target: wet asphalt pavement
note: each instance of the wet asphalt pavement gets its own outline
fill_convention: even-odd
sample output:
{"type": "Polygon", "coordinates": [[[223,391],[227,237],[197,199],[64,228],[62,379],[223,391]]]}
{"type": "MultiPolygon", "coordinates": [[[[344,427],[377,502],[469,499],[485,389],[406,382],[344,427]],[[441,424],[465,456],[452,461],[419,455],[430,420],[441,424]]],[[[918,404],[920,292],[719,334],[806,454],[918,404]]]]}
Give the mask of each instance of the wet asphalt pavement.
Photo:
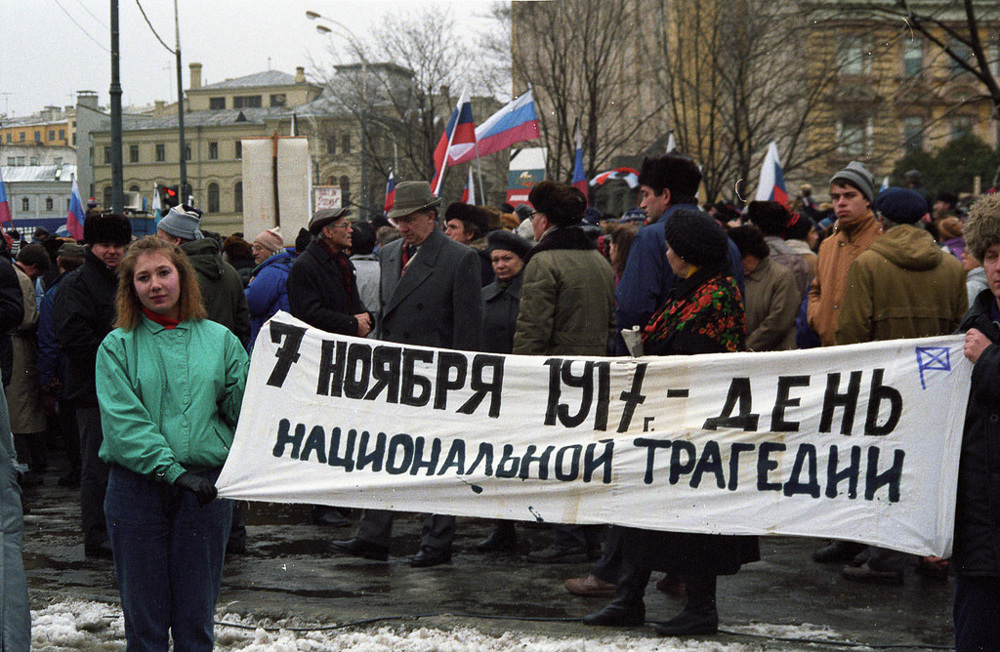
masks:
{"type": "MultiPolygon", "coordinates": [[[[218,610],[303,625],[328,625],[402,616],[402,626],[452,627],[462,624],[488,632],[518,631],[576,638],[593,638],[627,632],[637,637],[655,637],[652,627],[624,630],[585,627],[575,620],[602,607],[608,599],[575,597],[564,590],[563,581],[587,573],[588,564],[544,565],[530,563],[517,556],[480,555],[471,548],[491,530],[490,521],[460,518],[453,563],[426,569],[412,569],[407,562],[418,546],[420,519],[410,513],[397,517],[389,563],[361,560],[336,553],[330,541],[351,537],[354,528],[311,525],[308,506],[247,503],[248,551],[227,558],[218,610]]],[[[841,579],[838,565],[820,565],[809,560],[810,553],[824,543],[817,540],[777,537],[761,539],[762,561],[745,566],[738,575],[719,579],[720,628],[733,632],[757,625],[774,632],[785,626],[809,625],[829,630],[813,636],[811,646],[804,641],[787,642],[720,632],[719,642],[741,642],[758,649],[846,649],[816,642],[822,636],[871,645],[927,647],[952,646],[951,606],[954,579],[934,580],[916,574],[911,564],[903,586],[869,586],[841,579]]],[[[25,519],[24,556],[33,610],[54,602],[78,599],[118,602],[112,561],[84,559],[76,490],[58,487],[56,470],[44,474],[45,485],[27,490],[30,513],[25,519]]],[[[658,592],[651,583],[646,593],[647,621],[665,620],[678,613],[684,602],[658,592]]],[[[518,524],[522,546],[545,547],[551,535],[542,524],[518,524]]]]}

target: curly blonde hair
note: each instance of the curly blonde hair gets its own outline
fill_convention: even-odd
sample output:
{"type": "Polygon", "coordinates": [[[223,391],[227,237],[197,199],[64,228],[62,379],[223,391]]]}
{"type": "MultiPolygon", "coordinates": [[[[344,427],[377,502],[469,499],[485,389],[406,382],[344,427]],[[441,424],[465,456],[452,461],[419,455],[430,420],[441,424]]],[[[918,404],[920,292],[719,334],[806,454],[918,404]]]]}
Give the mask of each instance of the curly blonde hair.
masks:
{"type": "Polygon", "coordinates": [[[114,327],[130,331],[136,328],[141,322],[143,317],[142,304],[136,292],[133,281],[137,260],[141,254],[161,254],[167,257],[177,269],[180,280],[180,321],[207,319],[207,313],[202,304],[202,299],[195,271],[187,256],[178,246],[165,242],[154,234],[140,239],[130,245],[119,266],[119,281],[116,298],[117,313],[114,327]]]}
{"type": "Polygon", "coordinates": [[[963,234],[966,245],[973,257],[981,262],[987,250],[995,244],[1000,243],[1000,193],[994,193],[982,197],[975,202],[970,209],[968,218],[963,229],[963,234]]]}

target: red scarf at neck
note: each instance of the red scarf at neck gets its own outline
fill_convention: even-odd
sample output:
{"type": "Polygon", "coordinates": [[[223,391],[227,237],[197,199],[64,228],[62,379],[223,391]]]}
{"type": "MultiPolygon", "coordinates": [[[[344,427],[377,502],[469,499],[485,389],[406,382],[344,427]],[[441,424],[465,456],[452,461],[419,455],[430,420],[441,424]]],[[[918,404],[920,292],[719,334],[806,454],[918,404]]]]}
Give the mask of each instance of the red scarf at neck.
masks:
{"type": "Polygon", "coordinates": [[[167,329],[174,329],[181,322],[151,311],[144,306],[142,306],[143,313],[151,320],[167,329]]]}

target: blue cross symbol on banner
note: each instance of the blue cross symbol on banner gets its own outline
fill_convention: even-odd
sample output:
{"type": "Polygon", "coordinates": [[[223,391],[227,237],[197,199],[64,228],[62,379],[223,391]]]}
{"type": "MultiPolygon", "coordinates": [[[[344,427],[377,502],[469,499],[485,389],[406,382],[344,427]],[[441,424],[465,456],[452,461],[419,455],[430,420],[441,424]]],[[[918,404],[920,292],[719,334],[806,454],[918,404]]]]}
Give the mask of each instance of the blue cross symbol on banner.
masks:
{"type": "Polygon", "coordinates": [[[918,368],[920,375],[922,389],[926,389],[925,376],[925,371],[951,371],[950,356],[950,350],[946,347],[916,347],[916,355],[918,368]]]}

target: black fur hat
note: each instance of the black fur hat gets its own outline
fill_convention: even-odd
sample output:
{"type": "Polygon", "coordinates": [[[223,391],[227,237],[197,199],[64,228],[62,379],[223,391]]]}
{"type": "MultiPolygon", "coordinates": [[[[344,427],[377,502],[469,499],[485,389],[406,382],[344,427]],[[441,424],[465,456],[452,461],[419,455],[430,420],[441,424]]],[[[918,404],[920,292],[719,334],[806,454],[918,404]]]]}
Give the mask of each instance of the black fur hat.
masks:
{"type": "Polygon", "coordinates": [[[111,243],[126,246],[131,240],[131,223],[127,218],[118,214],[106,213],[104,214],[91,214],[84,220],[84,240],[86,244],[111,243]]]}
{"type": "Polygon", "coordinates": [[[543,181],[533,186],[529,194],[529,201],[536,210],[544,214],[552,224],[560,227],[573,226],[580,222],[587,207],[587,199],[579,190],[571,186],[550,181],[543,181]]]}
{"type": "Polygon", "coordinates": [[[490,216],[489,212],[482,208],[462,202],[453,202],[447,208],[445,214],[445,222],[456,219],[471,226],[476,233],[477,238],[486,234],[489,229],[489,220],[490,216]]]}

